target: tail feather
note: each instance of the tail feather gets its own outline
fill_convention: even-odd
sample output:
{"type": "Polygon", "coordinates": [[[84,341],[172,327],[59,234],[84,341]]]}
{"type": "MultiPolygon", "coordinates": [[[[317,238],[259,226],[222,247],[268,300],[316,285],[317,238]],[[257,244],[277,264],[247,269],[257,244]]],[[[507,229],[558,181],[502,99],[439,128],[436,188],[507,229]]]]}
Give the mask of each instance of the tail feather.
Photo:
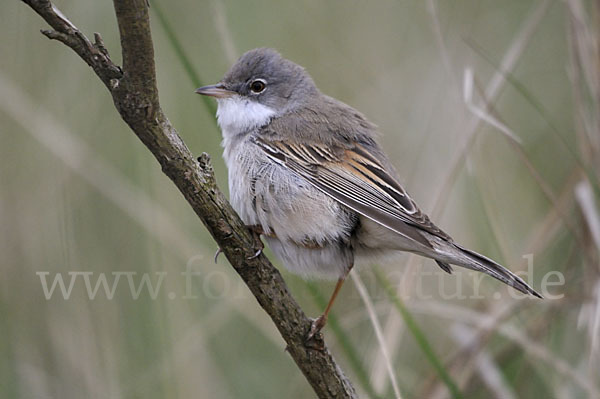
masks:
{"type": "Polygon", "coordinates": [[[440,268],[449,274],[452,274],[453,270],[452,266],[449,263],[441,261],[436,259],[435,261],[439,266],[440,268]]]}
{"type": "Polygon", "coordinates": [[[509,270],[492,260],[476,252],[463,247],[454,243],[452,244],[463,253],[471,261],[456,263],[460,266],[487,274],[499,280],[523,293],[532,295],[542,299],[543,297],[518,276],[509,270]]]}

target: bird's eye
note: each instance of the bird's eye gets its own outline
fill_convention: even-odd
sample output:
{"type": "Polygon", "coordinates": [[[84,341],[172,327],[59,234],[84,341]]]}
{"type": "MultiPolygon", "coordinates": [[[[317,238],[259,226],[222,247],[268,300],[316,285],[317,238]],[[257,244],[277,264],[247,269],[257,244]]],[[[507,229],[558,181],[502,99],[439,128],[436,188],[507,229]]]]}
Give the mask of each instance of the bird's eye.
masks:
{"type": "Polygon", "coordinates": [[[250,89],[253,93],[258,94],[265,90],[266,86],[266,82],[264,80],[260,79],[256,79],[250,83],[250,89]]]}

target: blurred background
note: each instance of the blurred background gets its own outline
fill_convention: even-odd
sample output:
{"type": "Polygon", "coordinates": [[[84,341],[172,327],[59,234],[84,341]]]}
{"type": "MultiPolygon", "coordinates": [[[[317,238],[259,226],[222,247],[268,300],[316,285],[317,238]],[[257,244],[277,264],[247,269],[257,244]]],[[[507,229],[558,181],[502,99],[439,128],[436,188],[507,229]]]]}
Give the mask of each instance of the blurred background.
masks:
{"type": "MultiPolygon", "coordinates": [[[[215,83],[243,51],[262,46],[270,46],[307,68],[322,91],[359,109],[381,129],[381,142],[397,168],[408,191],[433,220],[459,242],[518,271],[546,300],[527,299],[492,279],[462,269],[446,276],[432,261],[405,254],[388,263],[359,269],[343,289],[324,333],[334,355],[364,398],[491,398],[598,398],[600,390],[600,221],[598,212],[600,151],[600,64],[598,4],[590,1],[457,0],[453,1],[297,1],[293,2],[228,0],[150,2],[160,98],[163,109],[193,153],[211,153],[219,185],[226,191],[227,183],[214,112],[193,90],[201,84],[215,83]],[[187,56],[194,72],[184,67],[187,56]]],[[[251,398],[314,397],[313,392],[285,350],[283,340],[223,256],[214,264],[215,244],[174,185],[163,175],[157,162],[120,119],[108,93],[91,69],[63,44],[43,38],[44,21],[20,1],[0,2],[0,304],[0,398],[251,398]]],[[[100,31],[114,61],[120,63],[119,37],[110,1],[60,0],[55,3],[88,37],[100,31]]],[[[274,259],[307,315],[317,316],[335,284],[321,281],[306,282],[289,273],[274,259]]]]}

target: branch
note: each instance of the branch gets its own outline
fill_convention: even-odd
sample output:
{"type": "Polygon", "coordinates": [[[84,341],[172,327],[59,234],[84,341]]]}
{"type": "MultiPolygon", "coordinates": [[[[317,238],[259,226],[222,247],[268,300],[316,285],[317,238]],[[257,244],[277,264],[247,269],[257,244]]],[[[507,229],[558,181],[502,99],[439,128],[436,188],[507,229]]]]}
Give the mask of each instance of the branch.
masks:
{"type": "Polygon", "coordinates": [[[336,363],[320,337],[321,349],[308,348],[304,343],[311,323],[289,292],[281,275],[264,255],[253,257],[259,244],[240,219],[217,186],[208,154],[204,154],[196,161],[163,112],[159,105],[147,0],[113,0],[120,33],[123,59],[123,70],[112,62],[99,34],[95,34],[95,42],[91,43],[49,0],[23,0],[54,29],[41,31],[49,38],[61,41],[77,53],[93,70],[111,92],[115,106],[123,119],[157,159],[163,171],[175,184],[209,231],[231,264],[247,285],[261,306],[269,315],[287,344],[288,351],[319,397],[326,398],[355,398],[356,394],[353,387],[336,363]]]}

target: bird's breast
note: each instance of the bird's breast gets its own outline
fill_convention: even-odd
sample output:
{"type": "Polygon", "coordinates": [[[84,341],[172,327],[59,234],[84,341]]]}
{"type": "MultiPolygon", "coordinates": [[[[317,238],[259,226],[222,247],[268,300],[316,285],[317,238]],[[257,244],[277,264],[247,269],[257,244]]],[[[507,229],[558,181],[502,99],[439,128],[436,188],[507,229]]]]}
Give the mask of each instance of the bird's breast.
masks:
{"type": "Polygon", "coordinates": [[[275,234],[278,240],[298,243],[309,242],[316,246],[348,240],[356,222],[356,216],[345,207],[315,188],[307,181],[293,172],[269,159],[257,145],[247,138],[236,143],[228,142],[225,138],[224,143],[225,150],[224,157],[228,167],[230,198],[232,204],[246,225],[261,225],[264,231],[275,234]]]}

